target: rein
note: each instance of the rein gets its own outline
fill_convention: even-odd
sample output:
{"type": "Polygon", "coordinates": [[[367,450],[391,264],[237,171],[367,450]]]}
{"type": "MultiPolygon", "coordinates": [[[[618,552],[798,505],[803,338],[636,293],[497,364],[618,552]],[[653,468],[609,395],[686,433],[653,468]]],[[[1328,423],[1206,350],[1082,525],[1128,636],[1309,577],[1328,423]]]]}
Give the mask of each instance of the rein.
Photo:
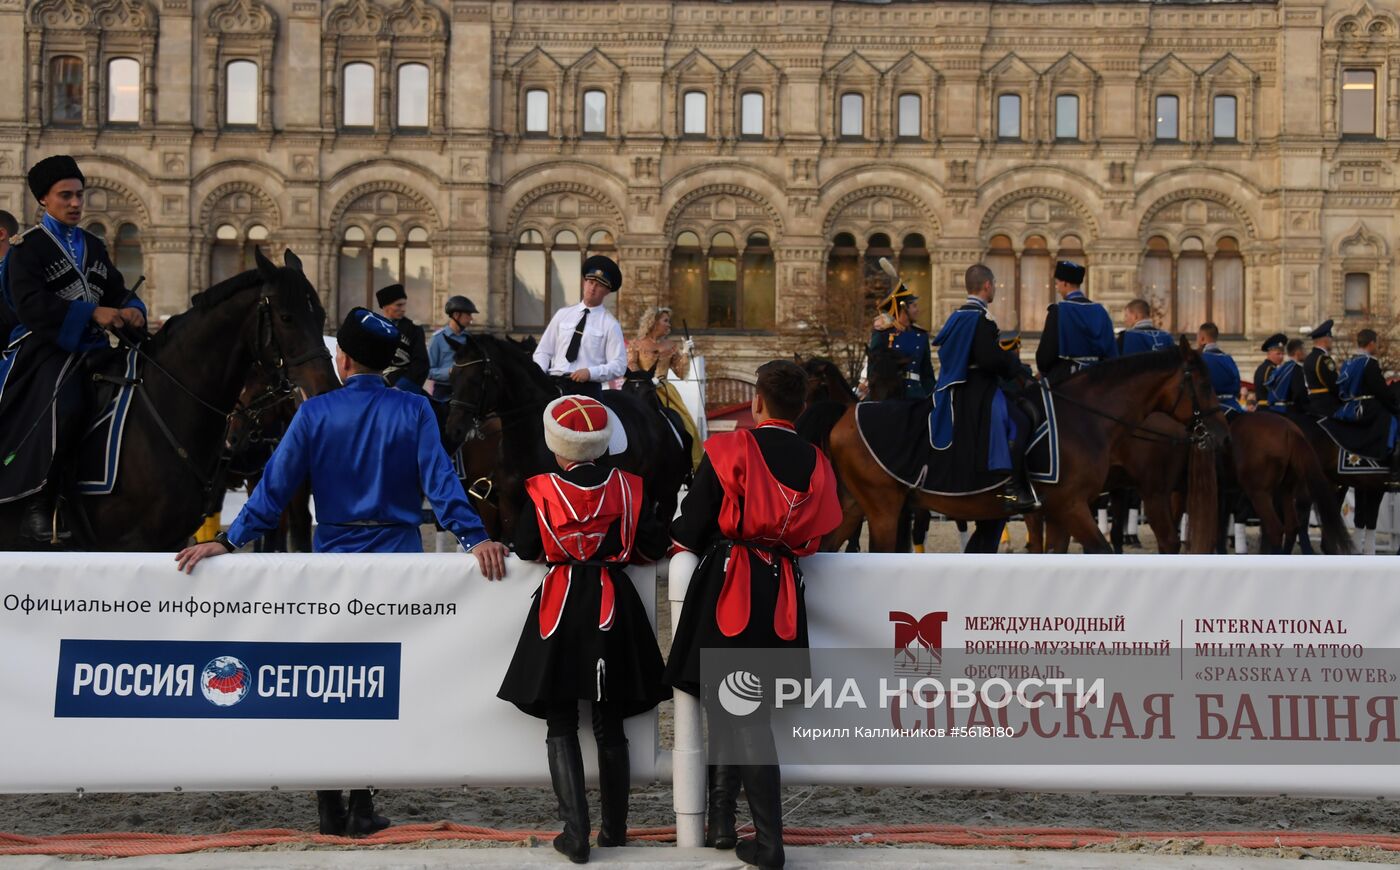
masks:
{"type": "Polygon", "coordinates": [[[1101,418],[1106,419],[1129,430],[1130,436],[1140,440],[1184,446],[1194,446],[1198,449],[1205,450],[1213,449],[1212,438],[1205,424],[1205,414],[1201,409],[1195,391],[1186,389],[1190,376],[1189,368],[1183,363],[1178,382],[1178,403],[1183,392],[1190,396],[1192,405],[1192,416],[1188,435],[1183,437],[1157,430],[1142,423],[1134,423],[1094,407],[1079,399],[1060,393],[1051,393],[1052,401],[1059,399],[1101,418]]]}

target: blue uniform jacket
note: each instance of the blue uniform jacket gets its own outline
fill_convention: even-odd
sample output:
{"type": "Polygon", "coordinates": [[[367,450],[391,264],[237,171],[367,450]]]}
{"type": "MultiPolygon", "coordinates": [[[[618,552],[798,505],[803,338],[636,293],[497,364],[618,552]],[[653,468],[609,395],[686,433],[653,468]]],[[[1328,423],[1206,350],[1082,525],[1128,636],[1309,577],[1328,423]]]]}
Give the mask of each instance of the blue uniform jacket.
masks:
{"type": "Polygon", "coordinates": [[[1276,367],[1269,377],[1267,384],[1267,409],[1280,413],[1287,413],[1291,405],[1295,404],[1293,381],[1295,377],[1301,377],[1301,366],[1296,360],[1288,359],[1276,367]]]}
{"type": "Polygon", "coordinates": [[[1202,359],[1206,366],[1214,391],[1221,406],[1225,409],[1227,417],[1234,413],[1243,413],[1244,409],[1239,404],[1238,397],[1241,387],[1241,380],[1237,365],[1231,356],[1214,344],[1209,344],[1202,350],[1202,359]]]}
{"type": "Polygon", "coordinates": [[[912,325],[902,332],[895,328],[873,331],[868,347],[872,350],[879,348],[890,348],[904,355],[909,361],[906,368],[905,398],[920,399],[930,396],[935,388],[936,379],[932,364],[932,356],[928,332],[920,327],[912,325]]]}
{"type": "Polygon", "coordinates": [[[467,334],[454,334],[450,326],[435,333],[428,346],[429,370],[429,377],[439,389],[435,389],[434,398],[443,398],[450,393],[450,373],[455,360],[455,352],[467,339],[467,334]]]}
{"type": "Polygon", "coordinates": [[[290,496],[301,483],[309,478],[318,516],[314,545],[315,552],[421,552],[420,522],[422,498],[425,492],[440,522],[467,550],[488,538],[478,517],[471,507],[441,442],[433,413],[425,397],[387,388],[378,374],[351,376],[344,388],[311,399],[302,405],[267,465],[262,480],[228,531],[229,542],[240,547],[274,529],[290,496]]]}
{"type": "Polygon", "coordinates": [[[1119,336],[1118,344],[1120,356],[1151,352],[1172,347],[1174,343],[1171,334],[1149,323],[1145,326],[1139,324],[1123,331],[1119,336]]]}

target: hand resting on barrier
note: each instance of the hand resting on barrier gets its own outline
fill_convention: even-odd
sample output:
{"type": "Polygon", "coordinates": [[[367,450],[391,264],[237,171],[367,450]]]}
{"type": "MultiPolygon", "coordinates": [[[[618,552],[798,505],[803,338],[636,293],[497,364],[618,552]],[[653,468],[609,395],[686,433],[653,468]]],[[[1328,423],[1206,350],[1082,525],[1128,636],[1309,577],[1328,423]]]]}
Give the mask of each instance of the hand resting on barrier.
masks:
{"type": "MultiPolygon", "coordinates": [[[[487,539],[473,547],[470,552],[476,559],[482,573],[489,582],[504,579],[506,572],[506,558],[510,553],[505,544],[487,539]]],[[[178,570],[191,575],[195,567],[201,560],[233,552],[222,535],[217,540],[184,548],[175,557],[178,570]]]]}

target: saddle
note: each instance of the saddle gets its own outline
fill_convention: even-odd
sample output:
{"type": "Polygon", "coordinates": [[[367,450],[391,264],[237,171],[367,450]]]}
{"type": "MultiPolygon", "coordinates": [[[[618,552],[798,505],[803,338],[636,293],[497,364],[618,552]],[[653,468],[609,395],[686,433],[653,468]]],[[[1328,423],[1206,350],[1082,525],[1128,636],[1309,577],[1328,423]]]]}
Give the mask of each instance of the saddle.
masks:
{"type": "Polygon", "coordinates": [[[952,431],[935,430],[934,399],[894,400],[862,402],[856,406],[856,423],[858,432],[868,450],[885,472],[909,488],[937,495],[971,495],[1001,488],[1008,478],[1006,473],[986,471],[984,462],[977,462],[978,448],[966,438],[953,437],[952,431]]]}

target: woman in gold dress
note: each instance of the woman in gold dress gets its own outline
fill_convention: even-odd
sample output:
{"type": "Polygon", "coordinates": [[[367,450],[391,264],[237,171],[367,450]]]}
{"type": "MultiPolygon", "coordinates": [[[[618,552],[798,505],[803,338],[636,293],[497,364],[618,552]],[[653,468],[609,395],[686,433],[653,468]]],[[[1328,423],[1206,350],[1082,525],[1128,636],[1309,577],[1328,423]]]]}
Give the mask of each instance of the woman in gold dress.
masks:
{"type": "Polygon", "coordinates": [[[704,450],[694,420],[677,390],[668,380],[668,375],[673,372],[677,378],[684,379],[689,372],[690,358],[685,346],[671,337],[671,308],[655,307],[647,310],[642,316],[636,338],[630,343],[627,362],[628,369],[635,372],[652,371],[657,385],[657,394],[664,406],[676,411],[692,440],[691,453],[692,469],[697,468],[704,450]]]}

